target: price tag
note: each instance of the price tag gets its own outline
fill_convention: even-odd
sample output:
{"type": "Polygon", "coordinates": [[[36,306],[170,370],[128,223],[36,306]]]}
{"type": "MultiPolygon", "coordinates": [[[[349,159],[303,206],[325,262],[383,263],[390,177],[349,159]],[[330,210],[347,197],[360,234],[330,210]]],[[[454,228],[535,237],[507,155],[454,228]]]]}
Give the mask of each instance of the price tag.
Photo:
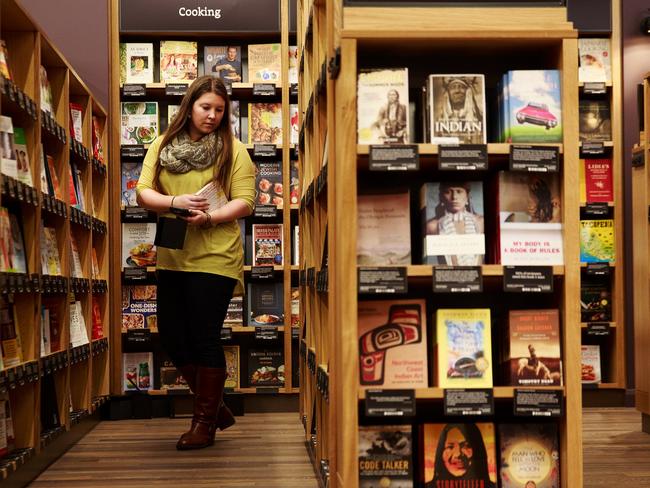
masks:
{"type": "Polygon", "coordinates": [[[366,416],[371,417],[414,417],[416,412],[415,390],[390,390],[370,389],[366,390],[365,407],[366,416]]]}
{"type": "Polygon", "coordinates": [[[606,83],[604,82],[584,82],[583,92],[586,94],[605,94],[607,90],[606,83]]]}
{"type": "Polygon", "coordinates": [[[132,329],[127,331],[126,336],[126,342],[129,344],[147,344],[151,342],[151,333],[150,329],[132,329]]]}
{"type": "Polygon", "coordinates": [[[596,277],[609,277],[611,272],[610,268],[609,263],[587,263],[586,267],[585,272],[587,276],[596,277]]]}
{"type": "Polygon", "coordinates": [[[274,144],[263,144],[255,143],[253,153],[254,157],[277,157],[277,146],[274,144]]]}
{"type": "Polygon", "coordinates": [[[144,158],[145,154],[145,150],[144,145],[123,145],[120,147],[121,157],[126,158],[144,158]]]}
{"type": "Polygon", "coordinates": [[[171,83],[165,85],[165,96],[184,96],[187,91],[188,85],[184,83],[171,83]]]}
{"type": "Polygon", "coordinates": [[[254,336],[256,340],[278,340],[278,331],[277,327],[264,327],[256,326],[255,329],[255,336],[254,336]]]}
{"type": "Polygon", "coordinates": [[[561,417],[563,401],[561,390],[541,390],[515,389],[514,402],[513,402],[515,416],[537,417],[561,417]]]}
{"type": "Polygon", "coordinates": [[[230,327],[223,327],[221,330],[221,334],[220,336],[222,341],[227,341],[232,340],[233,336],[232,328],[230,327]]]}
{"type": "Polygon", "coordinates": [[[358,292],[361,294],[406,294],[408,291],[408,279],[406,267],[361,267],[358,271],[358,292]]]}
{"type": "Polygon", "coordinates": [[[585,207],[585,214],[588,216],[599,217],[603,217],[609,215],[609,205],[605,202],[595,202],[591,203],[587,203],[585,207]]]}
{"type": "Polygon", "coordinates": [[[483,291],[482,266],[433,266],[433,291],[441,293],[460,293],[477,292],[479,293],[483,291]]]}
{"type": "Polygon", "coordinates": [[[292,83],[290,86],[290,96],[293,97],[297,97],[298,95],[298,84],[296,83],[292,83]]]}
{"type": "Polygon", "coordinates": [[[130,267],[128,268],[124,268],[124,277],[125,281],[143,281],[147,280],[147,269],[144,267],[130,267]]]}
{"type": "Polygon", "coordinates": [[[291,330],[291,335],[292,339],[299,339],[300,337],[300,327],[292,327],[291,330]]]}
{"type": "Polygon", "coordinates": [[[591,155],[589,156],[598,155],[603,155],[605,152],[605,147],[603,142],[599,141],[583,141],[581,148],[581,153],[585,155],[591,155]]]}
{"type": "Polygon", "coordinates": [[[463,145],[439,145],[439,170],[488,170],[488,153],[486,144],[465,144],[463,145]]]}
{"type": "Polygon", "coordinates": [[[256,204],[254,211],[254,217],[259,218],[277,218],[277,205],[264,205],[256,204]]]}
{"type": "Polygon", "coordinates": [[[123,86],[122,93],[124,97],[145,97],[147,94],[146,84],[135,84],[131,83],[129,84],[124,84],[123,86]]]}
{"type": "Polygon", "coordinates": [[[611,331],[611,327],[609,322],[591,322],[587,324],[587,330],[586,332],[588,336],[594,337],[598,337],[609,336],[611,331]]]}
{"type": "Polygon", "coordinates": [[[452,416],[482,416],[494,414],[494,398],[492,389],[444,389],[444,409],[445,415],[452,416]]]}
{"type": "Polygon", "coordinates": [[[371,145],[369,149],[369,169],[372,171],[415,171],[419,170],[419,151],[417,145],[371,145]]]}
{"type": "Polygon", "coordinates": [[[505,292],[532,293],[551,293],[553,290],[553,268],[550,266],[504,266],[504,274],[503,283],[505,292]]]}
{"type": "Polygon", "coordinates": [[[275,275],[273,266],[253,266],[251,269],[251,279],[272,280],[275,275]]]}
{"type": "Polygon", "coordinates": [[[149,219],[149,210],[139,207],[126,207],[124,211],[124,221],[140,221],[149,219]]]}
{"type": "Polygon", "coordinates": [[[253,96],[275,96],[276,92],[276,85],[272,83],[253,83],[253,96]]]}
{"type": "Polygon", "coordinates": [[[510,150],[510,171],[543,172],[557,172],[559,169],[559,148],[554,146],[511,145],[510,150]]]}

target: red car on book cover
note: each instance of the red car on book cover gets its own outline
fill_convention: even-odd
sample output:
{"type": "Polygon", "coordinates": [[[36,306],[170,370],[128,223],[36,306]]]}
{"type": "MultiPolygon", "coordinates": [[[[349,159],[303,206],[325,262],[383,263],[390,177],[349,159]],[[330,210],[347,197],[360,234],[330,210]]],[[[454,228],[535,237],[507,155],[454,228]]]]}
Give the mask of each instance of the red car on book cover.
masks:
{"type": "Polygon", "coordinates": [[[546,127],[546,129],[553,129],[557,124],[557,119],[549,110],[547,104],[532,102],[530,102],[516,113],[516,118],[519,124],[522,124],[526,122],[537,125],[541,125],[546,127]]]}

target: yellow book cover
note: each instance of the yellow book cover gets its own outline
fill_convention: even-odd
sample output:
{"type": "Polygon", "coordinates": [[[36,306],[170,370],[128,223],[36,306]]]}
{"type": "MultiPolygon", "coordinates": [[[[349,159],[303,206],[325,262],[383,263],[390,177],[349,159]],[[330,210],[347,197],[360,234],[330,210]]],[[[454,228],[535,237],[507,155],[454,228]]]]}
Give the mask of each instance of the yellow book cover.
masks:
{"type": "Polygon", "coordinates": [[[493,387],[492,371],[491,332],[490,309],[438,309],[437,314],[437,370],[438,386],[442,388],[489,388],[493,387]]]}
{"type": "Polygon", "coordinates": [[[580,220],[580,261],[584,263],[597,262],[611,262],[615,261],[615,240],[614,223],[613,219],[604,219],[600,220],[580,220]]]}
{"type": "Polygon", "coordinates": [[[191,41],[160,41],[160,83],[185,83],[189,84],[198,76],[197,42],[191,41]]]}
{"type": "Polygon", "coordinates": [[[248,107],[249,111],[248,124],[248,144],[261,143],[275,144],[278,145],[282,144],[282,112],[280,103],[249,103],[248,107]]]}
{"type": "Polygon", "coordinates": [[[227,378],[224,387],[227,388],[240,388],[239,350],[239,346],[224,346],[224,353],[226,361],[227,378]]]}
{"type": "Polygon", "coordinates": [[[271,83],[280,84],[282,80],[281,70],[282,56],[281,44],[275,43],[273,44],[250,44],[248,47],[248,79],[249,83],[271,83]]]}

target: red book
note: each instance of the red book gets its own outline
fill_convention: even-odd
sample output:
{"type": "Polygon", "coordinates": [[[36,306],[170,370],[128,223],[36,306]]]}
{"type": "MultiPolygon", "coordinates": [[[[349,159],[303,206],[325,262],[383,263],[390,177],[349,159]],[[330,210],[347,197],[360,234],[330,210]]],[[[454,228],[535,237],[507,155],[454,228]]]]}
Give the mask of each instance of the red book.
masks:
{"type": "Polygon", "coordinates": [[[100,339],[104,337],[103,326],[100,308],[99,309],[99,304],[94,298],[92,301],[92,340],[100,339]]]}
{"type": "Polygon", "coordinates": [[[614,200],[613,195],[613,190],[612,163],[611,159],[587,159],[584,162],[585,168],[586,199],[587,203],[596,202],[609,202],[614,200]]]}

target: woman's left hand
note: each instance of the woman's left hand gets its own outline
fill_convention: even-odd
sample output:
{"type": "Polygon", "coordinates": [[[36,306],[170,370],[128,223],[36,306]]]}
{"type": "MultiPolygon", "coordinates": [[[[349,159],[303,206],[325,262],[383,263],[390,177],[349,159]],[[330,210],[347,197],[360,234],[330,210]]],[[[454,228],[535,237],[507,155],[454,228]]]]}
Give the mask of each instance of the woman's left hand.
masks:
{"type": "Polygon", "coordinates": [[[190,211],[194,214],[188,217],[183,217],[190,225],[199,226],[205,225],[208,219],[205,212],[194,210],[190,211]]]}

